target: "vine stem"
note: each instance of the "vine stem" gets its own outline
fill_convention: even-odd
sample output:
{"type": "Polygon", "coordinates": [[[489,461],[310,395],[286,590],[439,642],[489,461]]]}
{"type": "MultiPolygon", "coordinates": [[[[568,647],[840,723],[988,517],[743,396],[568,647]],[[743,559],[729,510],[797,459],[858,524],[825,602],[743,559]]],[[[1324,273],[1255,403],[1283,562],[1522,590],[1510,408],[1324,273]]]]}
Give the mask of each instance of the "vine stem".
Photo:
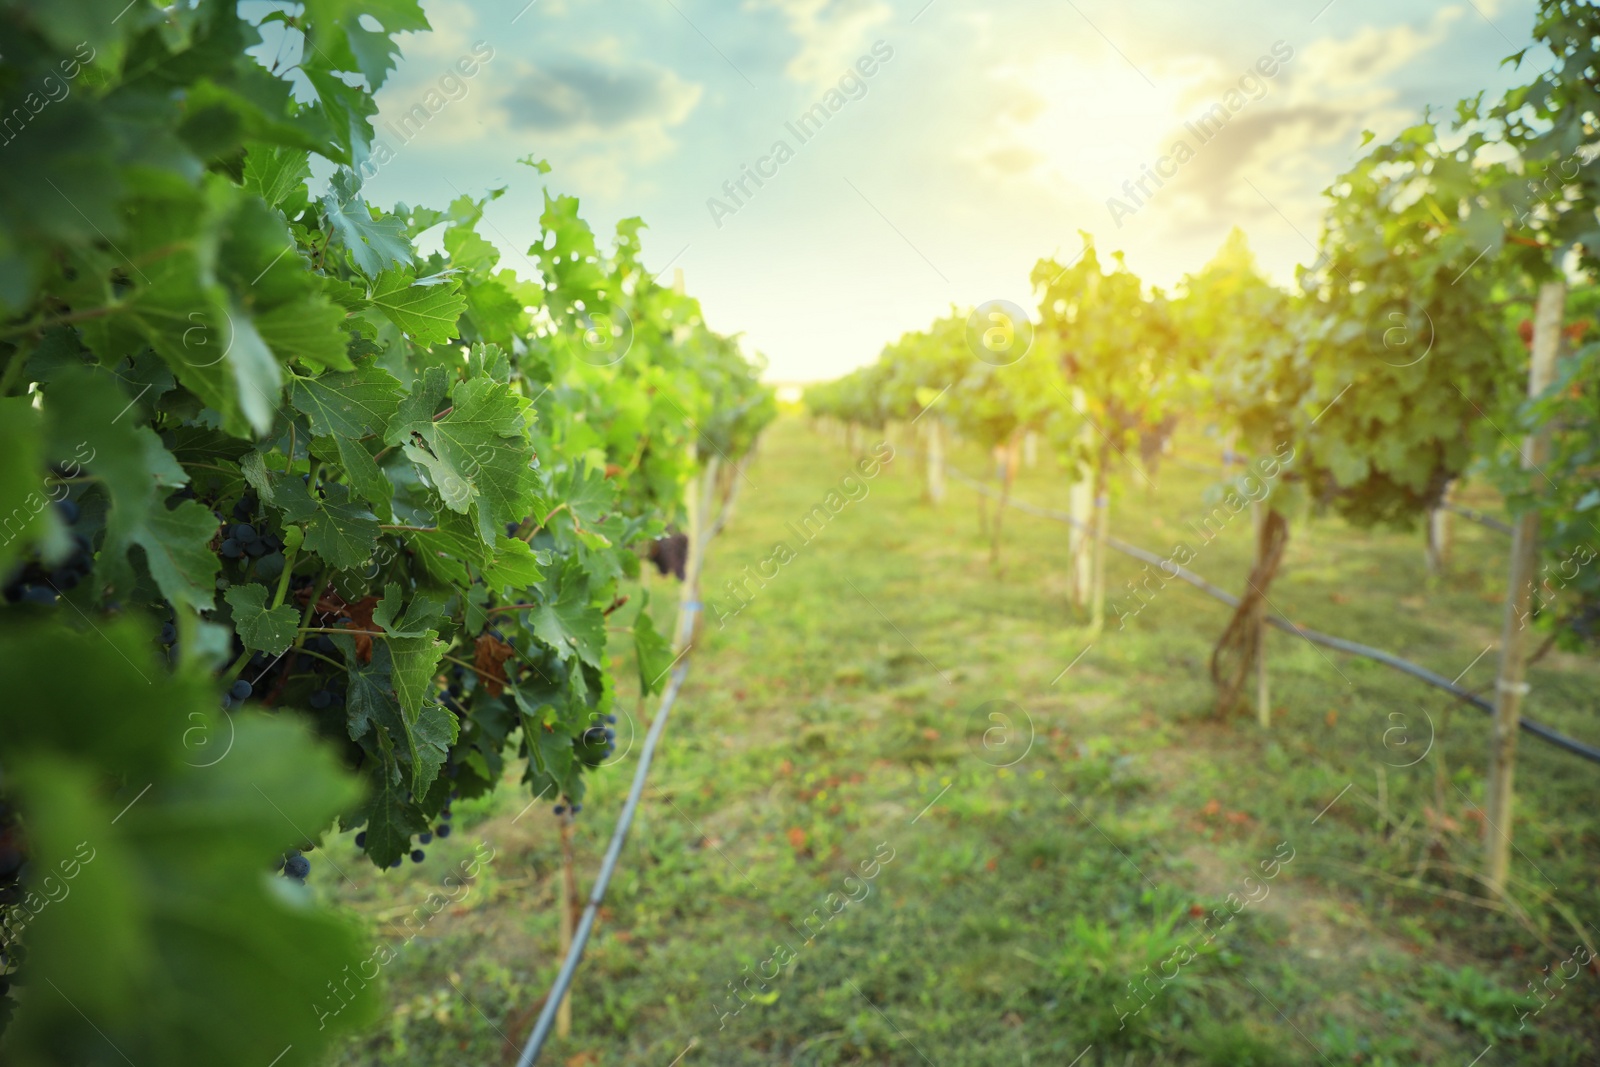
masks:
{"type": "Polygon", "coordinates": [[[452,663],[474,672],[480,680],[490,680],[500,684],[504,684],[501,679],[488,675],[474,665],[456,657],[445,654],[441,656],[441,660],[452,663]]]}
{"type": "Polygon", "coordinates": [[[303,533],[300,528],[292,526],[286,533],[286,546],[288,550],[275,594],[271,605],[274,609],[282,604],[286,595],[299,547],[303,542],[303,533]]]}
{"type": "Polygon", "coordinates": [[[254,654],[254,651],[246,647],[221,677],[220,681],[224,687],[231,686],[232,682],[236,680],[254,654]]]}
{"type": "Polygon", "coordinates": [[[503,605],[485,610],[485,614],[493,615],[491,614],[538,608],[542,605],[530,603],[517,603],[519,604],[503,605]]]}
{"type": "Polygon", "coordinates": [[[347,665],[320,653],[304,648],[300,648],[297,654],[312,657],[323,661],[341,670],[347,669],[347,665]]]}
{"type": "Polygon", "coordinates": [[[295,658],[294,654],[302,652],[307,633],[311,632],[307,626],[314,611],[322,590],[328,583],[333,570],[332,566],[325,566],[309,590],[309,594],[293,644],[288,652],[292,653],[284,665],[273,691],[264,701],[264,706],[271,707],[286,683],[295,658]]]}
{"type": "MultiPolygon", "coordinates": [[[[40,317],[11,329],[0,332],[0,340],[7,340],[57,326],[70,324],[104,316],[120,309],[120,305],[107,305],[48,319],[40,317]]],[[[0,384],[9,387],[13,382],[13,374],[8,366],[5,379],[0,384]]],[[[17,362],[22,353],[20,349],[12,361],[17,362]]]]}
{"type": "Polygon", "coordinates": [[[576,529],[582,533],[582,528],[575,513],[571,511],[568,502],[563,502],[555,507],[541,520],[534,522],[531,518],[524,521],[523,527],[518,530],[517,538],[527,541],[534,534],[545,527],[554,515],[566,509],[571,516],[576,529]]]}

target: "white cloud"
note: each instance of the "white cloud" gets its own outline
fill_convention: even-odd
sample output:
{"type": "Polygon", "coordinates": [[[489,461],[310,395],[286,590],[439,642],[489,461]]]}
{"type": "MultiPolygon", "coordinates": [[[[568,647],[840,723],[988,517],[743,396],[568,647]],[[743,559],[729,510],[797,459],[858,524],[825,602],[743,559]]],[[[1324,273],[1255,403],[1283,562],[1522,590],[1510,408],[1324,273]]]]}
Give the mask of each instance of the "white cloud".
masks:
{"type": "Polygon", "coordinates": [[[868,36],[873,28],[887,21],[894,12],[883,0],[748,0],[747,9],[774,8],[784,15],[791,33],[800,43],[800,49],[786,66],[785,73],[791,79],[804,85],[817,87],[831,85],[871,45],[868,36]]]}

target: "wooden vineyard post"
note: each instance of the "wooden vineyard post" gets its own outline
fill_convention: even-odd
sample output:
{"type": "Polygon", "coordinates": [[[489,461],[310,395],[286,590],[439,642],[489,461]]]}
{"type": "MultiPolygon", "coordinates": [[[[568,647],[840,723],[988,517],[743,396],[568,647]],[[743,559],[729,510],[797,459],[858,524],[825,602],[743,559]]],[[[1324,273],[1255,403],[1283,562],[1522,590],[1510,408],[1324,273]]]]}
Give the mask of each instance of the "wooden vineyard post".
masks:
{"type": "Polygon", "coordinates": [[[927,439],[926,450],[926,497],[933,506],[941,505],[945,495],[944,472],[944,448],[941,423],[934,417],[927,425],[924,431],[927,439]]]}
{"type": "Polygon", "coordinates": [[[1109,512],[1108,447],[1102,447],[1095,477],[1093,563],[1091,593],[1091,632],[1097,634],[1102,630],[1104,621],[1107,539],[1109,535],[1109,512]]]}
{"type": "Polygon", "coordinates": [[[1445,488],[1437,505],[1429,510],[1427,520],[1426,560],[1428,572],[1433,575],[1442,575],[1449,562],[1453,545],[1452,515],[1448,506],[1456,483],[1450,482],[1445,488]]]}
{"type": "Polygon", "coordinates": [[[1089,603],[1092,572],[1092,514],[1093,486],[1091,478],[1081,474],[1069,488],[1069,515],[1074,521],[1068,532],[1069,569],[1068,574],[1070,597],[1074,606],[1082,608],[1089,603]]]}
{"type": "Polygon", "coordinates": [[[1036,467],[1038,462],[1038,433],[1031,430],[1026,432],[1022,442],[1023,456],[1023,463],[1027,468],[1032,469],[1036,467]]]}
{"type": "MultiPolygon", "coordinates": [[[[1508,876],[1513,818],[1513,774],[1522,703],[1529,688],[1525,680],[1529,613],[1538,561],[1539,515],[1531,508],[1519,516],[1514,526],[1499,672],[1496,688],[1488,777],[1486,783],[1485,882],[1492,897],[1503,897],[1508,876]]],[[[1529,397],[1539,396],[1553,380],[1564,312],[1566,288],[1562,281],[1542,284],[1536,308],[1529,378],[1529,397]]],[[[1522,448],[1522,469],[1534,470],[1546,461],[1549,445],[1548,431],[1540,429],[1529,435],[1522,448]]]]}
{"type": "MultiPolygon", "coordinates": [[[[560,882],[560,936],[561,952],[563,959],[570,952],[575,931],[575,915],[578,899],[572,843],[573,820],[570,811],[560,816],[561,875],[560,882]]],[[[556,1032],[559,1038],[569,1038],[571,1030],[571,991],[569,987],[558,1008],[556,1020],[556,1032]]]]}
{"type": "MultiPolygon", "coordinates": [[[[1091,594],[1092,560],[1090,552],[1093,491],[1092,479],[1080,469],[1069,491],[1069,516],[1073,521],[1069,528],[1068,538],[1069,562],[1068,581],[1071,601],[1075,607],[1084,608],[1089,602],[1091,594]]],[[[1083,411],[1085,400],[1082,388],[1074,387],[1071,400],[1075,410],[1083,411]]]]}
{"type": "Polygon", "coordinates": [[[998,449],[1002,465],[1000,494],[997,502],[992,534],[990,561],[992,565],[998,563],[999,557],[1002,527],[1005,510],[1017,471],[1019,443],[1016,434],[998,449]]]}
{"type": "Polygon", "coordinates": [[[673,648],[675,655],[692,643],[699,617],[699,597],[701,576],[711,515],[721,464],[721,456],[712,456],[695,480],[687,487],[686,498],[689,511],[688,522],[688,551],[673,648]]]}
{"type": "MultiPolygon", "coordinates": [[[[1259,725],[1264,729],[1269,729],[1271,724],[1269,679],[1267,663],[1267,602],[1263,597],[1255,611],[1256,671],[1257,679],[1257,715],[1259,725]]],[[[1259,570],[1267,552],[1266,511],[1259,502],[1253,501],[1251,506],[1256,535],[1256,565],[1259,570]]]]}

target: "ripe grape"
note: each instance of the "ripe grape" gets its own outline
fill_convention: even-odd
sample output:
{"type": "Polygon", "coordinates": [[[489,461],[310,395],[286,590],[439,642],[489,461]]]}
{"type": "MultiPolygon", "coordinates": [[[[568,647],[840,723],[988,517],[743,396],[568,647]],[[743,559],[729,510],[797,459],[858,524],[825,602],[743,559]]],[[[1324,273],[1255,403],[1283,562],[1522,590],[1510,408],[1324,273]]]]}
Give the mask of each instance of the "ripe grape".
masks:
{"type": "Polygon", "coordinates": [[[241,702],[248,698],[252,695],[253,689],[251,683],[243,679],[238,679],[233,682],[228,694],[234,699],[241,702]]]}
{"type": "Polygon", "coordinates": [[[233,539],[242,545],[247,545],[258,540],[259,536],[255,528],[247,523],[241,523],[234,526],[231,531],[233,539]]]}
{"type": "Polygon", "coordinates": [[[423,832],[417,836],[419,844],[426,845],[431,843],[434,835],[430,832],[423,832]]]}
{"type": "Polygon", "coordinates": [[[440,823],[435,829],[435,833],[440,839],[449,837],[451,832],[451,826],[447,823],[440,823]]]}
{"type": "Polygon", "coordinates": [[[243,557],[243,549],[239,543],[232,538],[227,538],[221,544],[219,550],[221,555],[226,558],[235,559],[243,557]]]}
{"type": "Polygon", "coordinates": [[[284,862],[284,871],[285,875],[303,884],[310,871],[310,863],[307,857],[296,852],[290,854],[284,862]]]}
{"type": "Polygon", "coordinates": [[[254,575],[266,582],[273,582],[279,578],[285,565],[285,558],[281,552],[272,552],[262,556],[257,560],[254,570],[254,575]]]}
{"type": "Polygon", "coordinates": [[[423,862],[425,855],[424,851],[419,848],[414,850],[410,854],[411,860],[415,863],[419,863],[423,862]]]}
{"type": "Polygon", "coordinates": [[[25,858],[20,849],[13,842],[0,843],[0,881],[9,881],[16,878],[24,862],[25,858]]]}
{"type": "Polygon", "coordinates": [[[333,694],[325,689],[319,689],[310,695],[308,702],[312,708],[319,710],[328,708],[333,703],[333,694]]]}
{"type": "Polygon", "coordinates": [[[366,831],[360,831],[355,838],[355,843],[358,848],[365,848],[366,840],[366,831]]]}
{"type": "Polygon", "coordinates": [[[170,645],[175,642],[177,634],[175,624],[171,622],[167,622],[163,626],[160,633],[160,643],[164,645],[170,645]]]}

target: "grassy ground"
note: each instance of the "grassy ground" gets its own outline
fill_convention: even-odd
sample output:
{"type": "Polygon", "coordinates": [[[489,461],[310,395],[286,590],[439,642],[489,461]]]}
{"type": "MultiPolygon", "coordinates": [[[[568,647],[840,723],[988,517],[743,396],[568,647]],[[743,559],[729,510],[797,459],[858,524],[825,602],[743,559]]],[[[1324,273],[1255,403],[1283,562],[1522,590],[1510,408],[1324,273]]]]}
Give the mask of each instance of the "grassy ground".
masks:
{"type": "MultiPolygon", "coordinates": [[[[941,511],[924,506],[907,452],[806,542],[792,527],[833,489],[850,496],[853,456],[792,418],[773,429],[707,569],[708,624],[574,995],[572,1037],[551,1042],[543,1062],[579,1067],[691,1064],[1413,1064],[1594,1064],[1600,1035],[1600,978],[1569,960],[1581,937],[1600,942],[1600,824],[1593,801],[1600,770],[1523,735],[1512,910],[1474,904],[1486,719],[1387,669],[1274,633],[1270,648],[1274,726],[1214,718],[1206,658],[1228,612],[1181,583],[1163,589],[1137,617],[1091,638],[1065,601],[1065,527],[1011,511],[999,570],[991,567],[973,492],[956,484],[941,511]],[[782,540],[794,554],[736,616],[721,589],[772,556],[782,540]]],[[[555,818],[511,791],[481,805],[458,804],[455,836],[434,846],[428,864],[385,875],[341,861],[350,878],[325,886],[402,949],[388,969],[389,1018],[338,1056],[339,1064],[491,1064],[513,1055],[557,966],[555,818]],[[493,848],[472,884],[412,938],[400,922],[460,860],[493,848]]],[[[1423,577],[1420,534],[1368,534],[1316,519],[1297,523],[1272,603],[1299,622],[1383,647],[1478,688],[1492,683],[1498,632],[1506,546],[1502,535],[1461,523],[1454,571],[1442,581],[1423,577]]],[[[1137,484],[1115,502],[1115,533],[1164,554],[1181,540],[1198,550],[1191,568],[1229,589],[1243,584],[1251,535],[1245,514],[1204,547],[1187,526],[1215,479],[1169,463],[1155,491],[1137,484]]],[[[1535,669],[1528,713],[1580,737],[1600,738],[1600,669],[1554,654],[1535,669]]],[[[585,892],[633,769],[631,757],[598,780],[575,832],[585,892]]],[[[1018,497],[1062,508],[1066,489],[1046,461],[1019,479],[1018,497]]],[[[1137,567],[1112,559],[1113,596],[1137,567]]]]}

